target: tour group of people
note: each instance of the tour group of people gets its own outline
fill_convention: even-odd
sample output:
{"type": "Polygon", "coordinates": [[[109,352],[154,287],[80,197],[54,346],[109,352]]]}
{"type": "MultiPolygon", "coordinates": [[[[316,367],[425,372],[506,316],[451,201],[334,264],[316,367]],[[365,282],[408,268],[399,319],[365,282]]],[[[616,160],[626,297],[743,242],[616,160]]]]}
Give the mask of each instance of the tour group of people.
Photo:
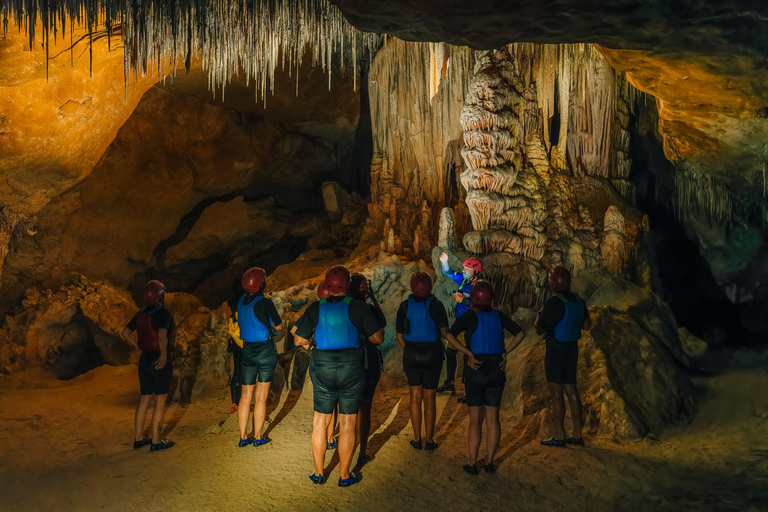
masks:
{"type": "MultiPolygon", "coordinates": [[[[483,263],[479,258],[467,258],[460,273],[450,268],[445,252],[440,257],[441,271],[456,283],[454,323],[450,326],[446,306],[432,294],[432,276],[423,272],[414,273],[410,281],[411,295],[399,305],[396,318],[396,339],[403,352],[403,368],[410,390],[410,417],[415,437],[409,443],[416,450],[435,450],[436,393],[454,394],[458,352],[464,359],[463,377],[465,396],[460,399],[469,409],[468,462],[463,468],[468,474],[479,475],[478,456],[482,439],[482,425],[486,423],[486,450],[484,471],[493,473],[500,436],[499,412],[506,380],[506,356],[521,344],[526,333],[505,314],[493,308],[494,288],[482,275],[483,263]],[[446,381],[438,387],[444,359],[446,363],[446,381]]],[[[309,373],[313,386],[314,415],[311,444],[315,471],[309,477],[314,484],[324,484],[325,451],[337,449],[339,458],[339,487],[353,486],[358,481],[351,471],[357,424],[360,430],[359,468],[373,459],[367,452],[373,398],[384,366],[380,346],[384,341],[385,318],[368,279],[363,274],[352,274],[343,266],[330,267],[317,290],[319,300],[310,305],[291,330],[295,344],[310,351],[309,373]]],[[[271,441],[263,432],[268,393],[277,362],[276,335],[284,327],[273,301],[265,293],[268,277],[262,268],[251,268],[241,278],[242,291],[231,300],[230,350],[234,355],[235,368],[231,382],[232,412],[238,414],[239,447],[260,447],[271,441]],[[253,435],[249,438],[248,427],[253,400],[253,435]]],[[[554,436],[540,442],[551,447],[584,446],[581,430],[581,405],[575,381],[580,331],[590,327],[585,303],[570,290],[571,273],[563,266],[554,266],[547,275],[554,294],[543,305],[535,319],[535,331],[546,339],[544,368],[551,394],[555,428],[554,436]],[[566,438],[564,426],[566,396],[569,402],[573,426],[572,434],[566,438]]],[[[173,316],[164,306],[165,286],[157,281],[149,281],[142,290],[143,306],[125,328],[122,336],[141,350],[138,369],[141,397],[136,410],[134,450],[150,445],[150,452],[170,448],[175,442],[161,439],[164,408],[172,376],[170,354],[175,342],[176,328],[173,316]],[[156,399],[152,417],[152,438],[144,438],[145,422],[153,395],[156,399]]]]}

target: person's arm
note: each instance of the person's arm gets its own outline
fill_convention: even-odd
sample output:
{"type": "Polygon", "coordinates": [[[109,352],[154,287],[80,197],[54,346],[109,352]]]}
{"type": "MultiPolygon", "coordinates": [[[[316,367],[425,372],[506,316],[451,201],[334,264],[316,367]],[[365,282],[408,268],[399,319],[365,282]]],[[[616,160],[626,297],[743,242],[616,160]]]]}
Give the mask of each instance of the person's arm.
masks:
{"type": "Polygon", "coordinates": [[[158,370],[162,369],[166,365],[168,354],[167,355],[168,347],[168,342],[167,329],[163,328],[158,330],[158,340],[160,351],[160,355],[155,365],[155,369],[158,370]]]}
{"type": "Polygon", "coordinates": [[[294,337],[294,343],[298,346],[303,347],[308,350],[310,349],[310,339],[317,325],[317,320],[319,317],[319,302],[315,302],[309,306],[302,316],[297,321],[292,330],[294,337]]]}
{"type": "Polygon", "coordinates": [[[439,329],[442,340],[443,339],[447,339],[448,332],[448,328],[446,327],[442,327],[439,329]]]}
{"type": "Polygon", "coordinates": [[[468,364],[471,368],[476,369],[480,368],[480,364],[469,349],[464,346],[458,341],[454,335],[447,331],[446,335],[446,339],[451,347],[467,356],[468,364]]]}
{"type": "Polygon", "coordinates": [[[441,270],[443,274],[451,279],[459,285],[463,280],[463,273],[459,272],[453,272],[448,262],[448,257],[447,253],[443,252],[440,257],[441,265],[441,270]]]}
{"type": "Polygon", "coordinates": [[[403,301],[400,305],[397,312],[395,325],[396,331],[396,339],[399,346],[404,349],[405,347],[405,341],[403,338],[403,334],[406,329],[406,315],[407,301],[403,301]]]}
{"type": "Polygon", "coordinates": [[[380,329],[368,338],[373,344],[379,345],[383,344],[384,340],[384,329],[380,329]]]}
{"type": "Polygon", "coordinates": [[[122,337],[130,344],[138,349],[138,342],[136,337],[135,330],[130,329],[127,325],[122,332],[122,337]]]}
{"type": "Polygon", "coordinates": [[[397,332],[396,335],[396,339],[399,346],[403,349],[405,348],[405,342],[403,338],[401,333],[397,332]]]}

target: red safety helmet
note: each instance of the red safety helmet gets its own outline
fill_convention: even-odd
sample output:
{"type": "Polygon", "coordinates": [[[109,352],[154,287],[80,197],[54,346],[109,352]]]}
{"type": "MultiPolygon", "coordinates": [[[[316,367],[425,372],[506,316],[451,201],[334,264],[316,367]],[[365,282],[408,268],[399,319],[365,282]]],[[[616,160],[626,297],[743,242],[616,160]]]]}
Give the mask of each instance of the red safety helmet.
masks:
{"type": "Polygon", "coordinates": [[[478,258],[474,257],[470,257],[463,262],[463,267],[469,268],[477,272],[482,272],[483,266],[483,261],[478,258]]]}
{"type": "Polygon", "coordinates": [[[144,305],[149,306],[154,306],[163,301],[166,291],[164,284],[156,280],[151,280],[144,285],[141,298],[144,305]]]}
{"type": "Polygon", "coordinates": [[[254,294],[262,291],[266,284],[266,277],[267,275],[265,270],[259,267],[255,267],[246,271],[241,278],[241,283],[244,290],[250,294],[254,294]]]}
{"type": "Polygon", "coordinates": [[[494,290],[492,285],[489,281],[483,280],[479,280],[471,286],[470,295],[470,299],[474,307],[486,307],[491,306],[494,296],[494,290]]]}
{"type": "Polygon", "coordinates": [[[318,285],[317,290],[317,294],[319,299],[327,299],[329,296],[328,290],[326,285],[325,282],[322,282],[318,285]]]}
{"type": "Polygon", "coordinates": [[[368,287],[368,282],[367,277],[360,273],[353,273],[351,277],[348,293],[349,296],[356,299],[361,300],[365,298],[368,287]]]}
{"type": "Polygon", "coordinates": [[[571,282],[571,275],[567,268],[560,266],[556,266],[551,268],[548,274],[548,279],[550,286],[555,293],[561,293],[569,290],[571,282]]]}
{"type": "Polygon", "coordinates": [[[350,271],[343,266],[337,265],[328,270],[325,277],[325,283],[330,294],[339,294],[346,293],[349,288],[351,280],[350,271]]]}
{"type": "Polygon", "coordinates": [[[430,275],[424,272],[417,272],[411,277],[410,286],[414,296],[422,299],[428,297],[431,293],[433,284],[430,275]]]}

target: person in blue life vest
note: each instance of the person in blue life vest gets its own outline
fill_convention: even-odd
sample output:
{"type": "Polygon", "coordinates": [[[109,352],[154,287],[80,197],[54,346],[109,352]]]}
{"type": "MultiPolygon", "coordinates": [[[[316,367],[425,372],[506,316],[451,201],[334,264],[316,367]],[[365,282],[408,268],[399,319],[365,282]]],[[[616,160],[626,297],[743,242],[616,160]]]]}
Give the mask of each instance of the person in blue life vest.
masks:
{"type": "Polygon", "coordinates": [[[236,322],[243,345],[242,351],[240,375],[242,390],[237,412],[240,434],[239,447],[262,446],[270,442],[269,438],[262,436],[262,432],[266,414],[266,404],[271,383],[277,363],[277,351],[274,338],[277,329],[281,329],[282,322],[272,300],[263,296],[267,282],[265,269],[255,267],[246,271],[241,278],[241,283],[245,293],[238,299],[236,309],[236,322]],[[247,429],[252,397],[254,398],[253,421],[253,440],[249,439],[247,429]]]}
{"type": "Polygon", "coordinates": [[[421,427],[422,423],[422,403],[424,404],[425,450],[435,450],[438,446],[433,437],[436,418],[436,392],[442,367],[443,353],[442,339],[448,334],[448,317],[444,306],[432,293],[432,280],[429,274],[419,271],[412,276],[410,285],[412,292],[408,299],[401,303],[397,313],[396,326],[397,343],[404,349],[403,358],[403,366],[408,382],[410,393],[410,416],[415,438],[410,443],[415,449],[422,449],[421,427]]]}
{"type": "Polygon", "coordinates": [[[582,407],[576,383],[578,355],[578,342],[581,338],[581,330],[590,330],[591,324],[585,302],[570,290],[571,274],[564,266],[554,266],[548,273],[549,284],[555,295],[546,300],[534,323],[537,334],[544,335],[546,341],[545,372],[552,400],[555,435],[542,441],[542,445],[553,447],[564,447],[568,444],[578,446],[584,446],[582,435],[582,407]],[[568,399],[574,431],[569,438],[565,438],[564,422],[565,416],[564,392],[568,399]]]}
{"type": "Polygon", "coordinates": [[[325,484],[324,465],[327,427],[335,408],[338,404],[340,433],[338,443],[340,487],[348,487],[358,482],[350,473],[351,461],[355,445],[355,432],[356,420],[365,385],[364,352],[360,344],[361,337],[365,337],[378,346],[384,341],[383,330],[365,303],[347,296],[351,280],[350,272],[344,266],[335,266],[327,271],[325,281],[329,294],[328,298],[310,305],[298,321],[295,336],[296,344],[310,349],[310,338],[314,332],[315,344],[311,352],[309,373],[313,386],[314,411],[312,441],[314,472],[309,478],[316,484],[325,484]]]}
{"type": "MultiPolygon", "coordinates": [[[[371,423],[371,416],[374,394],[382,373],[383,365],[382,355],[379,346],[369,341],[366,336],[361,336],[360,343],[365,352],[365,375],[363,393],[357,418],[360,434],[360,441],[357,465],[362,467],[374,458],[367,454],[368,439],[370,435],[371,423]]],[[[386,318],[377,301],[370,282],[363,274],[355,273],[351,275],[351,282],[348,292],[349,297],[365,303],[382,329],[386,327],[386,318]]]]}
{"type": "MultiPolygon", "coordinates": [[[[440,255],[441,269],[443,273],[458,285],[458,291],[452,295],[456,303],[454,317],[457,319],[471,308],[470,294],[472,285],[477,281],[482,278],[481,274],[483,267],[482,261],[475,257],[467,258],[463,263],[462,272],[454,272],[448,264],[448,254],[444,252],[440,255]]],[[[445,350],[446,372],[446,379],[443,385],[436,389],[438,393],[456,394],[454,382],[457,370],[457,352],[448,344],[445,350]]],[[[462,397],[458,401],[463,404],[466,397],[462,397]]],[[[464,342],[463,337],[458,337],[460,342],[464,342]]]]}
{"type": "MultiPolygon", "coordinates": [[[[326,450],[332,450],[337,448],[337,443],[334,436],[338,422],[338,405],[334,410],[332,417],[328,423],[327,432],[327,437],[326,450]]],[[[316,293],[319,300],[327,299],[329,296],[328,289],[324,281],[317,286],[316,293]]],[[[295,336],[297,329],[297,325],[294,324],[290,332],[295,336]]],[[[309,344],[314,345],[314,334],[309,344]]]]}
{"type": "Polygon", "coordinates": [[[493,287],[488,281],[480,280],[473,285],[471,292],[472,308],[456,320],[449,330],[447,340],[455,349],[465,354],[468,361],[465,370],[465,386],[470,419],[468,435],[468,464],[463,467],[465,472],[476,476],[479,472],[477,466],[479,448],[482,438],[482,424],[485,419],[487,434],[487,451],[484,468],[486,472],[496,472],[494,459],[500,440],[499,410],[506,380],[506,356],[520,344],[525,335],[521,328],[506,315],[492,308],[493,294],[493,287]],[[463,346],[456,338],[463,331],[468,346],[463,346]],[[505,330],[513,336],[508,348],[506,344],[505,330]]]}
{"type": "Polygon", "coordinates": [[[165,286],[158,281],[152,280],[144,285],[141,295],[143,306],[122,331],[123,338],[141,351],[138,368],[141,397],[135,413],[135,436],[133,448],[138,449],[150,444],[150,451],[162,450],[174,446],[175,442],[161,439],[162,431],[162,421],[165,410],[166,401],[173,373],[170,352],[175,347],[176,325],[173,316],[164,306],[165,286]],[[148,410],[154,396],[155,405],[151,420],[152,426],[152,438],[148,439],[144,437],[144,426],[148,410]]]}

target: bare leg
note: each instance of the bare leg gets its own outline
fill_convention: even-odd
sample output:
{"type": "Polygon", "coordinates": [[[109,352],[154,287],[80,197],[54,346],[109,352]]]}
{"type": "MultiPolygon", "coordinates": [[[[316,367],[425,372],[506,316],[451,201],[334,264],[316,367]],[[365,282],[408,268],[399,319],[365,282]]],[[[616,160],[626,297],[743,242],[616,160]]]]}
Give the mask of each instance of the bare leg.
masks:
{"type": "Polygon", "coordinates": [[[470,424],[468,434],[468,450],[469,464],[475,466],[477,463],[479,448],[482,437],[482,427],[484,414],[482,405],[477,407],[469,407],[470,424]]]}
{"type": "Polygon", "coordinates": [[[327,439],[327,443],[332,443],[334,440],[334,436],[336,428],[338,416],[338,406],[337,406],[331,416],[331,420],[329,421],[326,429],[327,439]]]}
{"type": "Polygon", "coordinates": [[[434,442],[433,437],[436,419],[436,389],[423,389],[424,413],[424,418],[426,438],[426,442],[430,443],[434,442]]]}
{"type": "Polygon", "coordinates": [[[565,391],[569,404],[573,425],[573,438],[582,439],[582,406],[576,384],[565,384],[565,391]]]}
{"type": "Polygon", "coordinates": [[[423,393],[422,386],[410,386],[410,414],[414,435],[414,441],[420,442],[421,440],[422,406],[423,393]]]}
{"type": "Polygon", "coordinates": [[[359,460],[365,457],[366,453],[369,435],[370,437],[371,420],[372,400],[362,400],[360,403],[360,407],[357,418],[359,424],[360,434],[360,441],[358,459],[359,460]]]}
{"type": "Polygon", "coordinates": [[[248,421],[250,413],[250,404],[254,391],[255,385],[243,385],[242,388],[240,401],[237,413],[240,432],[240,439],[244,440],[248,438],[247,431],[248,421]]]}
{"type": "Polygon", "coordinates": [[[494,407],[484,406],[485,419],[486,425],[487,447],[486,464],[493,464],[495,455],[498,449],[500,437],[499,407],[494,407]]]}
{"type": "Polygon", "coordinates": [[[254,439],[261,439],[266,413],[266,404],[271,382],[262,383],[264,382],[258,382],[255,387],[254,426],[254,439]]]}
{"type": "Polygon", "coordinates": [[[144,439],[144,428],[147,412],[151,403],[151,401],[154,395],[141,395],[140,400],[137,406],[135,414],[135,441],[140,441],[144,439]]]}
{"type": "Polygon", "coordinates": [[[319,476],[323,476],[326,450],[326,430],[328,425],[332,420],[332,414],[322,414],[315,411],[313,418],[313,430],[311,439],[314,467],[314,475],[319,476]]]}
{"type": "Polygon", "coordinates": [[[554,435],[556,439],[564,440],[564,429],[565,407],[563,395],[563,385],[549,382],[549,387],[553,406],[554,426],[555,430],[554,435]]]}
{"type": "Polygon", "coordinates": [[[338,445],[339,463],[339,470],[341,479],[348,479],[350,475],[350,470],[352,457],[355,445],[355,431],[357,414],[339,414],[339,420],[340,432],[338,445]]]}
{"type": "Polygon", "coordinates": [[[161,442],[162,426],[162,422],[166,404],[167,393],[163,395],[156,395],[156,399],[155,406],[152,418],[152,443],[157,444],[161,442]]]}

